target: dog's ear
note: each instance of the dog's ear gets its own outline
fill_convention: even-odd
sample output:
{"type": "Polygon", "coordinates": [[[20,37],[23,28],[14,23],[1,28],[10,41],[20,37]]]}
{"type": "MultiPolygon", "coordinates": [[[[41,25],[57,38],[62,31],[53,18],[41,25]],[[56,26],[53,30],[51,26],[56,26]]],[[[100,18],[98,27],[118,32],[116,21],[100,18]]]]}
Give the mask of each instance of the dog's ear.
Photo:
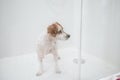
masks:
{"type": "Polygon", "coordinates": [[[56,37],[57,33],[58,33],[58,29],[56,24],[51,24],[53,25],[48,26],[47,30],[48,34],[51,34],[51,36],[56,37]]]}
{"type": "Polygon", "coordinates": [[[55,22],[55,24],[61,24],[59,22],[55,22]]]}
{"type": "Polygon", "coordinates": [[[59,22],[55,22],[55,24],[59,26],[63,29],[63,27],[59,22]]]}

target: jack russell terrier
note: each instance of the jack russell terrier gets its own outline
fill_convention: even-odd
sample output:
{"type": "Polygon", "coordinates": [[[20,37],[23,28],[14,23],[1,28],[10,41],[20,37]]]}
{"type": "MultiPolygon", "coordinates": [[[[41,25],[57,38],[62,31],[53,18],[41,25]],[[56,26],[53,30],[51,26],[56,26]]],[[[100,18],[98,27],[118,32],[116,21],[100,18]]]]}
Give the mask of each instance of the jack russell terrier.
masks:
{"type": "Polygon", "coordinates": [[[64,31],[62,25],[57,22],[54,23],[48,26],[46,34],[44,35],[43,36],[39,41],[37,44],[37,51],[38,57],[40,64],[40,69],[36,75],[38,76],[42,75],[44,71],[43,68],[43,62],[44,56],[50,53],[53,55],[55,63],[55,72],[57,73],[61,73],[60,69],[59,71],[58,63],[58,59],[60,59],[60,58],[57,51],[57,40],[66,40],[71,37],[70,36],[70,35],[65,32],[64,31]]]}

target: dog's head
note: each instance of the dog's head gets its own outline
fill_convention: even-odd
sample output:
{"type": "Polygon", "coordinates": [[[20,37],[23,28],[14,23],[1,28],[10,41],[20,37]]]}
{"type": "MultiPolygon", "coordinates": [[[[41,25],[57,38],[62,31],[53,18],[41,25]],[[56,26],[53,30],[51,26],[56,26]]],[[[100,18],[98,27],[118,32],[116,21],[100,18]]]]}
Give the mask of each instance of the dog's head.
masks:
{"type": "Polygon", "coordinates": [[[49,28],[47,30],[48,34],[51,34],[49,35],[57,39],[62,40],[66,40],[71,37],[70,36],[70,35],[64,32],[62,25],[57,22],[54,23],[47,27],[49,28]]]}

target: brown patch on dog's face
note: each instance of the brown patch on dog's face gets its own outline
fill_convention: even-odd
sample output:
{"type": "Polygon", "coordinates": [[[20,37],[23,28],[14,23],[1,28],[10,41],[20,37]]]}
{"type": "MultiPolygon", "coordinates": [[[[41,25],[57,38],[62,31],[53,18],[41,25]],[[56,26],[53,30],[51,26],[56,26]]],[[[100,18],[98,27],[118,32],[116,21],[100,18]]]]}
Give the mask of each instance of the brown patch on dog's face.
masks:
{"type": "Polygon", "coordinates": [[[62,25],[57,22],[56,22],[54,23],[49,26],[48,27],[47,32],[48,30],[48,35],[49,33],[52,37],[56,37],[56,39],[62,40],[66,40],[71,36],[65,32],[64,31],[62,25]]]}
{"type": "Polygon", "coordinates": [[[58,29],[56,24],[55,23],[53,24],[47,27],[49,28],[47,30],[50,35],[51,33],[51,36],[56,37],[57,33],[58,33],[58,29]]]}

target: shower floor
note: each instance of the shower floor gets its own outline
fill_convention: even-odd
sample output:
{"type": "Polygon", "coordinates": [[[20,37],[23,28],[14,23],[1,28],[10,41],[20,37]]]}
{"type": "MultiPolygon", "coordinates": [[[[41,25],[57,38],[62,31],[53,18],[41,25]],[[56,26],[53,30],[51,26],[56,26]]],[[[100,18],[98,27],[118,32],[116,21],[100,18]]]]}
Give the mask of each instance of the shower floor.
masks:
{"type": "Polygon", "coordinates": [[[82,58],[86,60],[85,64],[82,64],[81,67],[81,80],[100,80],[100,79],[105,77],[119,72],[120,71],[119,67],[116,67],[116,66],[109,63],[105,61],[100,58],[96,57],[96,56],[85,53],[83,55],[82,53],[82,58]]]}
{"type": "MultiPolygon", "coordinates": [[[[44,60],[44,68],[45,72],[44,74],[40,76],[36,76],[36,72],[38,71],[38,66],[39,64],[36,53],[29,54],[13,57],[11,57],[0,59],[0,80],[79,80],[79,72],[80,68],[78,64],[76,64],[73,60],[78,57],[79,54],[78,49],[70,47],[71,48],[67,48],[61,49],[59,51],[59,55],[60,53],[61,59],[59,61],[59,65],[62,72],[63,73],[57,74],[55,73],[54,68],[54,62],[52,56],[53,55],[47,55],[45,59],[44,60]]],[[[96,57],[88,54],[84,54],[83,57],[85,59],[85,63],[81,65],[81,80],[99,80],[99,79],[111,74],[114,73],[117,68],[116,67],[111,65],[96,57]]]]}
{"type": "Polygon", "coordinates": [[[78,79],[79,77],[79,68],[78,64],[74,63],[73,60],[75,58],[79,55],[78,54],[77,50],[70,48],[65,48],[67,49],[63,49],[59,50],[59,51],[61,58],[59,61],[59,65],[61,70],[61,73],[60,74],[56,74],[54,70],[54,63],[53,56],[51,55],[47,55],[45,59],[44,60],[44,68],[45,72],[44,74],[40,76],[36,76],[36,72],[38,71],[38,66],[39,64],[36,53],[32,54],[28,54],[15,57],[12,57],[0,59],[0,80],[80,80],[78,79]]]}

